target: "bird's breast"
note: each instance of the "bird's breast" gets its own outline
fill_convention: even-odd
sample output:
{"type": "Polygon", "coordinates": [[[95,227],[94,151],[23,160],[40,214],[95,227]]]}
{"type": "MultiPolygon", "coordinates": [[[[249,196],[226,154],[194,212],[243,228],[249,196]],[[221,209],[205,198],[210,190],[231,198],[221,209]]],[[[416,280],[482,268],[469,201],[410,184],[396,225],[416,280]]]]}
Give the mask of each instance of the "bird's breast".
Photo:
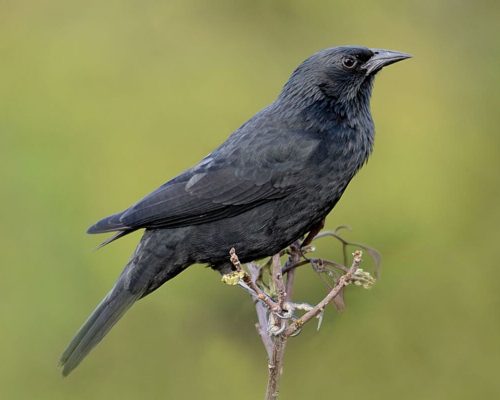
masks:
{"type": "Polygon", "coordinates": [[[330,130],[321,132],[321,141],[307,167],[307,171],[309,184],[307,190],[314,199],[311,203],[316,205],[319,212],[329,212],[340,198],[351,180],[367,160],[373,148],[373,124],[364,128],[343,126],[337,126],[330,130]]]}

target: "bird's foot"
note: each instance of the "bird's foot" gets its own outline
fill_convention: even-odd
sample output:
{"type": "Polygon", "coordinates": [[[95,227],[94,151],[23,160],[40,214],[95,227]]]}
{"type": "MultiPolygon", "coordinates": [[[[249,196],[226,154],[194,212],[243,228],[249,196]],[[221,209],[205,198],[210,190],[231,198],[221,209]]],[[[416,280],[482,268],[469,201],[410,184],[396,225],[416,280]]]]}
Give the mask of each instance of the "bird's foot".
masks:
{"type": "MultiPolygon", "coordinates": [[[[283,307],[286,312],[282,314],[274,313],[269,313],[268,322],[268,333],[273,336],[277,336],[283,333],[286,329],[287,325],[284,320],[292,319],[295,322],[301,319],[299,318],[294,318],[295,312],[297,310],[307,312],[312,310],[315,308],[313,306],[307,303],[299,303],[286,302],[283,307]]],[[[318,320],[318,324],[317,329],[319,330],[321,326],[323,319],[324,311],[322,310],[316,317],[318,320]]],[[[297,336],[301,331],[300,327],[290,336],[297,336]]]]}
{"type": "Polygon", "coordinates": [[[310,245],[316,236],[324,227],[325,223],[325,219],[323,219],[315,225],[313,225],[307,236],[301,244],[301,248],[308,247],[306,246],[310,245]]]}
{"type": "MultiPolygon", "coordinates": [[[[306,312],[313,310],[314,308],[313,306],[307,303],[293,303],[287,302],[286,305],[292,314],[292,318],[295,313],[295,310],[298,310],[306,312]]],[[[318,320],[317,330],[319,330],[321,326],[323,319],[324,314],[324,310],[321,310],[316,317],[318,320]]],[[[301,330],[299,329],[291,336],[295,336],[299,334],[301,330]]],[[[295,318],[292,319],[296,320],[295,318]]]]}
{"type": "Polygon", "coordinates": [[[272,313],[269,313],[268,322],[268,333],[272,336],[277,336],[281,334],[286,328],[286,324],[283,320],[283,319],[279,314],[270,312],[272,313]]]}

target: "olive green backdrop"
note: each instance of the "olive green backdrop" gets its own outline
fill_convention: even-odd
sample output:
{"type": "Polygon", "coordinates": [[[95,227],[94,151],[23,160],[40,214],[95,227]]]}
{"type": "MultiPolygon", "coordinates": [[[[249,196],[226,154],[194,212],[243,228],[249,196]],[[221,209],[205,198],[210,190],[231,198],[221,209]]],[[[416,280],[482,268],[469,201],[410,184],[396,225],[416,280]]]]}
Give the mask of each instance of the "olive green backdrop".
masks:
{"type": "MultiPolygon", "coordinates": [[[[340,316],[331,308],[319,333],[311,325],[289,344],[282,387],[282,399],[449,399],[494,398],[499,392],[500,279],[499,100],[499,6],[495,1],[233,1],[4,1],[0,2],[0,219],[0,399],[257,399],[263,396],[267,369],[265,355],[255,331],[252,304],[241,290],[222,285],[216,273],[197,265],[134,307],[101,344],[68,379],[62,379],[57,368],[58,357],[85,318],[111,286],[141,236],[138,232],[100,251],[92,251],[103,237],[87,237],[84,229],[100,217],[121,210],[207,154],[245,120],[273,100],[295,66],[320,48],[343,44],[359,44],[410,52],[415,58],[385,69],[377,79],[372,104],[377,131],[375,152],[327,221],[328,228],[344,223],[354,227],[347,237],[373,245],[383,253],[383,277],[373,290],[349,289],[347,310],[340,316]]],[[[324,293],[324,286],[312,272],[300,271],[297,299],[315,301],[324,293]]],[[[338,258],[338,247],[322,244],[320,255],[338,258]]]]}

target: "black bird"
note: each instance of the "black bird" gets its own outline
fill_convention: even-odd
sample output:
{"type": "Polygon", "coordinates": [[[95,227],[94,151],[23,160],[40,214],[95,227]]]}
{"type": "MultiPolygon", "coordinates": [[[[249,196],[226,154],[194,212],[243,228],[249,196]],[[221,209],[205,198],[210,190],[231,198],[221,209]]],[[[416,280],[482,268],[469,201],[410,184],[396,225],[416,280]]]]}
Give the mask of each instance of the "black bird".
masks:
{"type": "Polygon", "coordinates": [[[166,183],[126,210],[102,219],[88,229],[88,233],[118,232],[106,244],[135,230],[146,228],[136,250],[113,287],[80,329],[62,356],[63,375],[69,374],[105,335],[134,302],[147,295],[194,263],[204,263],[223,273],[230,272],[229,249],[235,247],[241,261],[246,262],[275,254],[309,232],[317,229],[341,197],[348,184],[370,155],[374,139],[374,126],[369,107],[374,77],[384,66],[409,58],[408,54],[386,50],[347,46],[322,50],[308,58],[294,71],[276,100],[241,126],[220,146],[196,165],[166,183]]]}

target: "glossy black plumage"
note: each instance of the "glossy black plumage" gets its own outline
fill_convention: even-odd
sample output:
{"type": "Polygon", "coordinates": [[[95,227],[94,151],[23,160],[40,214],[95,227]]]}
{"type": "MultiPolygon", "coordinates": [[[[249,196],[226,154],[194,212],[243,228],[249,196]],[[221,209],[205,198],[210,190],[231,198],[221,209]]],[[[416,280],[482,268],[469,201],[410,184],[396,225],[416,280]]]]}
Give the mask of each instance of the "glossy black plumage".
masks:
{"type": "Polygon", "coordinates": [[[359,47],[340,47],[324,50],[310,57],[296,69],[275,101],[253,117],[237,130],[220,146],[198,164],[165,184],[126,210],[103,219],[88,229],[88,233],[119,232],[110,241],[142,227],[146,230],[134,254],[111,291],[82,327],[62,356],[63,374],[69,373],[102,338],[130,306],[193,263],[206,263],[223,273],[230,268],[228,251],[233,246],[243,262],[274,254],[304,235],[323,220],[340,198],[352,178],[367,159],[373,147],[374,131],[369,105],[374,76],[384,66],[409,57],[402,53],[359,47]]]}

